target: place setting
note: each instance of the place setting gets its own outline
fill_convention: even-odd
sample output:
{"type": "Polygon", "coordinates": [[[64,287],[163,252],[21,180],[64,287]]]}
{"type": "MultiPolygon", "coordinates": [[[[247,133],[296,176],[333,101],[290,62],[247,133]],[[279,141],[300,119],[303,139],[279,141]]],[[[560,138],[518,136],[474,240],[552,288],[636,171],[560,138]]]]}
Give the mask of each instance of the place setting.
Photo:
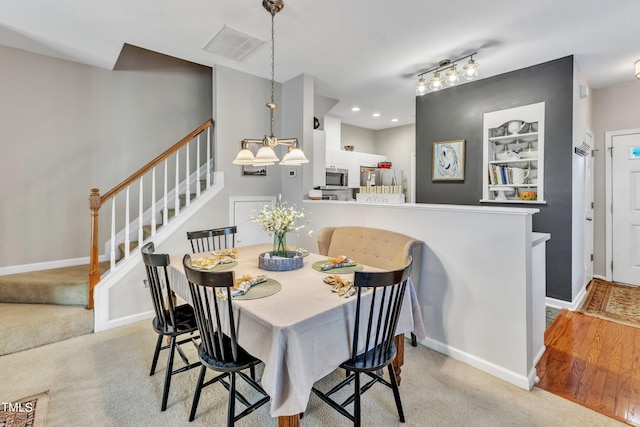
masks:
{"type": "Polygon", "coordinates": [[[334,274],[346,274],[365,269],[363,265],[358,263],[344,255],[341,255],[337,257],[330,257],[325,260],[320,260],[313,263],[311,267],[317,271],[334,274]]]}
{"type": "MultiPolygon", "coordinates": [[[[243,275],[236,278],[231,293],[233,300],[249,300],[262,298],[273,295],[281,290],[281,283],[264,275],[258,275],[254,276],[250,275],[243,275]]],[[[216,295],[222,299],[226,298],[226,294],[222,288],[216,288],[216,295]]]]}
{"type": "Polygon", "coordinates": [[[233,268],[238,264],[235,258],[237,258],[237,250],[234,257],[229,254],[222,254],[222,251],[216,251],[211,253],[214,256],[207,256],[192,260],[191,265],[198,270],[211,271],[221,271],[233,268]]]}
{"type": "Polygon", "coordinates": [[[347,298],[353,296],[357,291],[355,286],[353,286],[353,282],[344,279],[337,274],[333,274],[325,277],[322,281],[327,284],[332,286],[331,291],[337,293],[338,296],[347,298]]]}

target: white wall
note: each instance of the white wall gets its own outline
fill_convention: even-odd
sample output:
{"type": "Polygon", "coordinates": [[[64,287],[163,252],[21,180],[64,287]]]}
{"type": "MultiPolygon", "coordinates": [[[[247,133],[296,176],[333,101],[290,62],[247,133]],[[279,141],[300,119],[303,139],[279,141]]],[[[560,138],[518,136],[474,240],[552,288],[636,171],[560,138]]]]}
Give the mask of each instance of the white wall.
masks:
{"type": "MultiPolygon", "coordinates": [[[[586,239],[585,214],[586,204],[590,202],[587,198],[586,190],[588,186],[586,171],[587,162],[591,160],[573,153],[572,158],[572,252],[571,256],[572,262],[572,301],[577,301],[585,291],[585,287],[592,277],[585,277],[585,253],[587,245],[586,239]]],[[[573,148],[581,146],[586,141],[586,129],[593,127],[591,115],[592,111],[592,98],[588,96],[582,98],[580,88],[582,86],[589,90],[587,79],[574,58],[573,89],[573,148]]]]}
{"type": "Polygon", "coordinates": [[[110,71],[0,46],[0,79],[3,83],[0,103],[2,155],[0,159],[0,198],[3,202],[2,220],[0,224],[0,267],[89,257],[90,215],[88,200],[91,187],[97,187],[104,193],[211,117],[211,69],[130,46],[125,46],[115,71],[110,71]]]}
{"type": "MultiPolygon", "coordinates": [[[[283,98],[283,120],[282,131],[278,136],[284,138],[298,138],[299,145],[310,162],[299,166],[277,166],[282,176],[282,193],[284,200],[293,203],[301,203],[303,198],[313,186],[313,146],[314,140],[313,136],[314,92],[314,80],[311,76],[302,74],[282,84],[283,98]]],[[[283,156],[287,149],[282,149],[283,156]]]]}
{"type": "MultiPolygon", "coordinates": [[[[403,171],[404,183],[406,189],[405,193],[408,198],[411,195],[414,184],[411,180],[411,156],[415,151],[415,125],[411,125],[401,126],[378,131],[375,136],[378,149],[378,153],[386,155],[388,160],[392,163],[392,167],[403,171]]],[[[408,203],[414,200],[407,199],[408,203]]]]}
{"type": "MultiPolygon", "coordinates": [[[[270,79],[269,80],[219,65],[214,68],[213,84],[214,90],[213,108],[216,125],[215,132],[216,162],[215,169],[225,173],[225,187],[220,196],[215,199],[218,209],[226,214],[229,209],[228,197],[233,196],[278,195],[282,190],[281,166],[267,166],[267,176],[242,176],[242,167],[231,163],[240,149],[242,139],[260,139],[270,133],[270,113],[265,104],[270,101],[271,95],[270,79]]],[[[282,106],[276,110],[275,118],[277,126],[275,132],[280,132],[282,106]]],[[[276,82],[274,95],[276,103],[281,104],[281,85],[276,82]]],[[[284,153],[281,148],[276,151],[281,157],[284,153]]]]}
{"type": "Polygon", "coordinates": [[[385,154],[384,152],[380,152],[376,142],[376,131],[343,123],[341,127],[342,140],[340,146],[340,150],[346,145],[354,145],[354,151],[376,154],[385,154]]]}
{"type": "Polygon", "coordinates": [[[595,239],[594,243],[595,257],[594,274],[605,277],[606,273],[605,258],[606,241],[605,230],[605,174],[605,161],[611,159],[605,148],[605,132],[640,128],[640,81],[635,80],[605,88],[592,90],[593,102],[593,117],[596,151],[594,161],[595,185],[595,208],[594,217],[595,239]]]}
{"type": "Polygon", "coordinates": [[[417,292],[427,337],[423,344],[524,388],[529,388],[535,376],[536,357],[541,355],[541,349],[533,347],[534,342],[543,343],[543,324],[538,328],[533,325],[534,319],[543,319],[544,309],[541,303],[534,314],[533,300],[544,301],[544,284],[534,290],[532,280],[532,215],[537,209],[416,204],[384,205],[321,201],[305,201],[304,206],[314,236],[300,235],[296,244],[317,252],[317,232],[324,226],[361,226],[386,229],[407,235],[425,242],[417,292]]]}

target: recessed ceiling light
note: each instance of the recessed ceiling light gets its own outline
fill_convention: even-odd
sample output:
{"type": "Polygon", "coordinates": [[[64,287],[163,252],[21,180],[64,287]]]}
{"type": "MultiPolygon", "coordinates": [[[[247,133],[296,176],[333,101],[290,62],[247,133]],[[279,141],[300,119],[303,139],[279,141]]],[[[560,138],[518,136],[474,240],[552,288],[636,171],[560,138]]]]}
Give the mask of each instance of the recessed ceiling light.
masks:
{"type": "Polygon", "coordinates": [[[357,107],[352,107],[352,108],[351,110],[355,112],[360,111],[360,108],[356,106],[357,107]]]}
{"type": "Polygon", "coordinates": [[[381,114],[379,113],[373,113],[373,115],[371,116],[376,117],[380,117],[381,114]]]}
{"type": "Polygon", "coordinates": [[[392,121],[390,122],[396,122],[400,121],[396,118],[394,118],[390,120],[392,121]]]}

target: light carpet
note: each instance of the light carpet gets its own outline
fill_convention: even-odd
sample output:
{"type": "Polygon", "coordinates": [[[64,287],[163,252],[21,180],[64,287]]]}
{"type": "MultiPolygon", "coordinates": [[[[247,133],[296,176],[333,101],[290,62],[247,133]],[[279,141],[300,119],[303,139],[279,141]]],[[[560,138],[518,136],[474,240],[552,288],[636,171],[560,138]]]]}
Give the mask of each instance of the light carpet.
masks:
{"type": "MultiPolygon", "coordinates": [[[[188,417],[198,370],[194,369],[173,377],[166,412],[160,412],[161,394],[166,356],[162,353],[156,375],[148,376],[156,336],[148,320],[100,333],[87,335],[0,357],[0,401],[17,396],[26,396],[45,389],[50,390],[47,426],[218,426],[226,424],[226,390],[218,385],[207,387],[203,392],[195,421],[188,423],[188,417]]],[[[363,400],[363,425],[368,426],[569,426],[621,426],[619,422],[540,389],[523,390],[423,346],[412,347],[407,343],[400,390],[407,423],[399,423],[391,390],[378,384],[365,394],[363,400]]],[[[349,421],[313,395],[300,425],[312,427],[350,425],[349,421]]],[[[274,426],[278,423],[270,417],[268,404],[238,422],[237,426],[274,426]]],[[[321,381],[323,389],[343,375],[337,371],[321,381]]],[[[183,346],[190,359],[195,358],[194,346],[183,346]]]]}
{"type": "Polygon", "coordinates": [[[594,279],[589,285],[587,297],[578,312],[602,319],[640,328],[640,287],[615,283],[594,279]]]}

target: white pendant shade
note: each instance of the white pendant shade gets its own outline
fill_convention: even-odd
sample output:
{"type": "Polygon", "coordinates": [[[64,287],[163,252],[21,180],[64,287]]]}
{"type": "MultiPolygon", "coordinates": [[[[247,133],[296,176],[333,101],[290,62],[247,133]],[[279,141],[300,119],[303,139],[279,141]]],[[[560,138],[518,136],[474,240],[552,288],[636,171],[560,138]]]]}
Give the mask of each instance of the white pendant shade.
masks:
{"type": "Polygon", "coordinates": [[[270,136],[265,136],[262,140],[258,139],[242,139],[243,148],[232,163],[239,165],[245,165],[264,166],[273,165],[280,160],[274,152],[274,148],[279,145],[284,145],[288,146],[288,151],[280,164],[285,165],[298,165],[309,162],[303,152],[297,147],[298,143],[297,138],[281,138],[279,139],[274,136],[274,126],[275,128],[274,111],[279,105],[274,101],[274,79],[275,57],[275,15],[281,10],[284,5],[283,0],[263,0],[263,6],[271,15],[271,96],[271,101],[266,104],[270,111],[271,125],[271,131],[270,136]],[[250,145],[254,146],[261,145],[255,157],[247,147],[250,145]]]}
{"type": "Polygon", "coordinates": [[[639,60],[635,62],[635,77],[639,79],[640,79],[640,60],[639,60]]]}
{"type": "Polygon", "coordinates": [[[255,160],[253,164],[263,164],[277,162],[280,160],[275,154],[274,150],[268,146],[262,146],[255,157],[255,160]]]}
{"type": "Polygon", "coordinates": [[[252,165],[255,161],[254,155],[253,154],[250,149],[246,148],[244,148],[238,153],[236,157],[233,161],[233,164],[240,165],[252,165]]]}
{"type": "Polygon", "coordinates": [[[280,163],[280,165],[300,165],[304,163],[308,163],[309,161],[305,156],[302,150],[298,148],[294,148],[287,152],[280,163]]]}

